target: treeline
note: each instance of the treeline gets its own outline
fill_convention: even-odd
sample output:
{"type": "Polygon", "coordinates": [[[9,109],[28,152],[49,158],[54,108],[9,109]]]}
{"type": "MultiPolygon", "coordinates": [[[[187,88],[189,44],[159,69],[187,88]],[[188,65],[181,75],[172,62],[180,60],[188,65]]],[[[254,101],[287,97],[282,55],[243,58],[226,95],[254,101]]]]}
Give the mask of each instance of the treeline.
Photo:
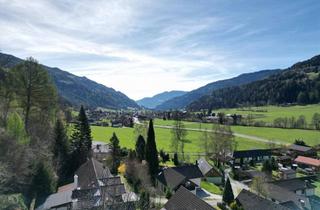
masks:
{"type": "Polygon", "coordinates": [[[91,151],[91,133],[89,123],[82,106],[72,132],[71,139],[69,139],[66,131],[65,122],[66,115],[59,105],[56,90],[46,70],[34,58],[29,58],[11,69],[0,69],[0,186],[0,207],[7,209],[27,209],[27,206],[31,209],[41,204],[47,196],[56,191],[57,186],[68,182],[73,176],[75,170],[86,161],[91,151]]]}
{"type": "Polygon", "coordinates": [[[292,66],[292,67],[277,74],[273,75],[266,79],[254,82],[246,85],[227,88],[213,91],[211,95],[205,96],[195,101],[188,106],[188,109],[193,110],[209,109],[226,108],[230,108],[250,105],[257,106],[287,104],[311,104],[320,102],[320,56],[316,56],[311,59],[292,66]]]}
{"type": "Polygon", "coordinates": [[[319,113],[315,113],[312,118],[311,123],[308,123],[305,116],[304,115],[300,115],[297,119],[294,117],[279,117],[273,120],[273,127],[282,128],[287,128],[306,129],[313,129],[320,130],[320,115],[319,113]]]}

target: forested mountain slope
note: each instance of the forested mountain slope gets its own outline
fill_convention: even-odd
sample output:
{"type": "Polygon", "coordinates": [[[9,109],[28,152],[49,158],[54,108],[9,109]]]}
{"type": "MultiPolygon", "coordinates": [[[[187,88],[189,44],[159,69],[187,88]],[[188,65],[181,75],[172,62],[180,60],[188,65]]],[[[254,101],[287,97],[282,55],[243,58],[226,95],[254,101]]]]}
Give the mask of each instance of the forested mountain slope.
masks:
{"type": "MultiPolygon", "coordinates": [[[[93,107],[118,108],[129,108],[127,107],[137,108],[139,107],[135,102],[122,93],[113,89],[97,83],[85,77],[79,77],[58,68],[54,68],[46,66],[44,66],[49,73],[53,80],[57,88],[59,94],[61,98],[76,106],[83,105],[93,107]]],[[[21,62],[23,60],[11,55],[0,53],[0,67],[11,68],[21,62]]]]}
{"type": "Polygon", "coordinates": [[[176,109],[180,109],[185,107],[194,101],[205,95],[209,95],[212,91],[223,88],[229,87],[246,84],[255,81],[263,79],[269,77],[269,76],[277,73],[282,70],[276,69],[274,70],[264,70],[256,72],[242,74],[236,77],[230,79],[222,80],[210,83],[204,86],[189,92],[179,97],[176,97],[165,102],[156,107],[156,109],[163,110],[176,109]]]}
{"type": "Polygon", "coordinates": [[[252,105],[257,106],[269,104],[275,104],[273,105],[293,103],[305,104],[320,103],[320,55],[317,55],[308,60],[301,62],[299,62],[277,74],[273,75],[268,78],[250,83],[245,85],[221,89],[213,91],[210,95],[204,96],[195,101],[188,106],[188,109],[195,110],[214,108],[220,108],[222,107],[227,108],[241,106],[252,105]]]}

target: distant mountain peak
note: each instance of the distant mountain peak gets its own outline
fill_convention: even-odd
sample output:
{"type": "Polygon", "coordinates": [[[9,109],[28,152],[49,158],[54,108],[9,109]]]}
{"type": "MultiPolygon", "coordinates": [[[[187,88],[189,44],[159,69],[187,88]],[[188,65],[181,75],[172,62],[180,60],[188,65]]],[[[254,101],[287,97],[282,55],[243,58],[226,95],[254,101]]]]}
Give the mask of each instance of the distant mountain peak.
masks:
{"type": "Polygon", "coordinates": [[[186,93],[185,91],[173,90],[171,91],[165,91],[161,93],[155,95],[151,97],[146,97],[136,101],[139,105],[150,109],[154,109],[157,106],[165,102],[166,101],[171,99],[177,97],[184,95],[186,93]]]}

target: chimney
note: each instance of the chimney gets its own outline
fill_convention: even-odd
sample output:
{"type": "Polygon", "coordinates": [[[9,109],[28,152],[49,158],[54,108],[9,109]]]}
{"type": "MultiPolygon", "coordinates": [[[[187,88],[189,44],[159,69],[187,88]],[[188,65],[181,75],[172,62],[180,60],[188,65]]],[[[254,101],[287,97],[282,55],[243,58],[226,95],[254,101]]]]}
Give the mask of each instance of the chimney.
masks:
{"type": "Polygon", "coordinates": [[[78,187],[78,177],[75,173],[74,178],[74,189],[77,189],[78,187]]]}

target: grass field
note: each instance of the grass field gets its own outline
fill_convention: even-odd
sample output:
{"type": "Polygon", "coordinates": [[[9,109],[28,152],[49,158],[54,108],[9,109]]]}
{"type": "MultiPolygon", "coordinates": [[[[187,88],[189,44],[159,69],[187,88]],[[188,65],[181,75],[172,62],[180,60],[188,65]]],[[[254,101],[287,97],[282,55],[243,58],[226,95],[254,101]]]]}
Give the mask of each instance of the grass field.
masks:
{"type": "MultiPolygon", "coordinates": [[[[288,129],[276,128],[257,127],[245,126],[231,126],[232,131],[241,134],[249,135],[267,139],[279,141],[284,143],[284,144],[288,143],[292,143],[298,138],[303,139],[307,144],[312,145],[320,144],[320,132],[315,130],[288,129]]],[[[210,129],[213,125],[209,123],[205,123],[189,122],[184,122],[186,128],[197,128],[206,129],[204,128],[210,129]]],[[[169,120],[155,119],[155,125],[173,125],[173,120],[169,120]]]]}
{"type": "MultiPolygon", "coordinates": [[[[96,141],[110,142],[109,141],[114,131],[118,137],[120,141],[121,147],[134,148],[135,144],[135,136],[133,128],[115,128],[109,127],[91,126],[93,139],[96,141]]],[[[188,131],[185,146],[185,153],[196,153],[205,151],[201,147],[201,132],[197,131],[188,131]]],[[[168,152],[172,152],[171,145],[171,129],[155,128],[155,132],[157,145],[158,150],[163,149],[168,152]]],[[[243,138],[236,137],[235,140],[237,143],[237,149],[265,148],[267,145],[264,143],[254,141],[243,138]]]]}
{"type": "Polygon", "coordinates": [[[254,120],[262,121],[267,122],[273,122],[275,118],[282,117],[294,117],[297,119],[300,115],[304,115],[305,116],[308,123],[309,123],[310,125],[313,114],[317,112],[320,113],[320,104],[314,104],[316,105],[296,106],[283,107],[279,106],[269,106],[257,107],[243,108],[246,110],[241,110],[240,108],[228,109],[220,109],[212,111],[214,112],[223,112],[227,114],[232,114],[236,113],[237,114],[246,115],[251,114],[254,118],[254,120]],[[265,112],[259,112],[259,110],[262,111],[262,110],[265,112]]]}
{"type": "Polygon", "coordinates": [[[280,141],[280,142],[287,143],[292,143],[297,139],[303,139],[307,144],[312,145],[320,144],[320,131],[310,130],[292,129],[270,128],[260,127],[232,126],[232,131],[238,133],[256,136],[263,138],[280,141]]]}

